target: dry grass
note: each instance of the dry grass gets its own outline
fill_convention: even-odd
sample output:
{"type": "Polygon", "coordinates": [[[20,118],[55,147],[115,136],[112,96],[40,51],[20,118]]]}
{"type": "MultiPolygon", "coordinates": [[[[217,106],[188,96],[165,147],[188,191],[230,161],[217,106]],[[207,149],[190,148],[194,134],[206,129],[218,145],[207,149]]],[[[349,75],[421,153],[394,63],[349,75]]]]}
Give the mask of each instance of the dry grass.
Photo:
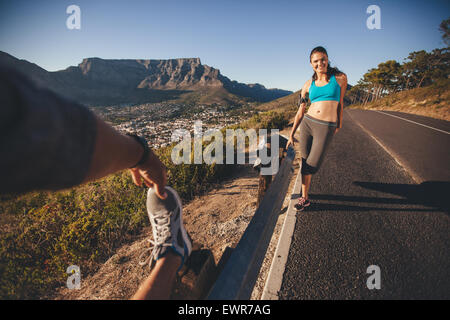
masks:
{"type": "Polygon", "coordinates": [[[396,111],[420,115],[442,120],[450,121],[450,79],[437,84],[426,87],[413,89],[392,94],[373,102],[363,105],[357,104],[351,105],[347,108],[371,110],[379,110],[396,111]]]}

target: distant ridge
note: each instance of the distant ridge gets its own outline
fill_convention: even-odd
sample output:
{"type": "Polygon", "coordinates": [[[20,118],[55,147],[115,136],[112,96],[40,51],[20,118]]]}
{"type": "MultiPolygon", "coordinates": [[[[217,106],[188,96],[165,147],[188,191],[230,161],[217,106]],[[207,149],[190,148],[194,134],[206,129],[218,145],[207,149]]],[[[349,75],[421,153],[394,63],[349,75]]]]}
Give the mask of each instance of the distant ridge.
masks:
{"type": "Polygon", "coordinates": [[[260,84],[245,84],[233,81],[221,74],[219,70],[209,66],[201,64],[200,58],[187,58],[160,60],[128,59],[116,59],[86,58],[77,66],[72,66],[60,71],[50,72],[36,65],[25,60],[20,60],[7,53],[0,51],[0,63],[13,67],[28,76],[37,84],[50,89],[71,99],[86,105],[110,105],[128,103],[158,102],[168,100],[180,100],[187,99],[191,101],[197,100],[202,103],[225,102],[237,103],[247,101],[267,102],[292,93],[293,92],[279,89],[268,89],[260,84]]]}

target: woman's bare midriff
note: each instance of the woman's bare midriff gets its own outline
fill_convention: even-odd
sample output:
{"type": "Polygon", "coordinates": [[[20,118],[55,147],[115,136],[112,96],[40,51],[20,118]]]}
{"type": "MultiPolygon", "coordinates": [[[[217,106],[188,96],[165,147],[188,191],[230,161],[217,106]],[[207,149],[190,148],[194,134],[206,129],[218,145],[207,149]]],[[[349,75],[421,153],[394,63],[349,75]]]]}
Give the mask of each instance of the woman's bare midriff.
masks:
{"type": "Polygon", "coordinates": [[[307,114],[317,119],[318,119],[329,122],[337,122],[337,107],[339,103],[340,102],[334,101],[319,101],[311,104],[308,110],[307,114]]]}

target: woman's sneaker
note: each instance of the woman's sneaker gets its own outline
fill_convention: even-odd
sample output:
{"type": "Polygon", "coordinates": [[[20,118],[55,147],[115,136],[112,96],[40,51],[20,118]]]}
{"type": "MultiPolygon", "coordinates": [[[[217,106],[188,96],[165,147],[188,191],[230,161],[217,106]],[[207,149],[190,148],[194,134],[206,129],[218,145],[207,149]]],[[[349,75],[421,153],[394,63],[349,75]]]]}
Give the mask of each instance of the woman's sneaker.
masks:
{"type": "Polygon", "coordinates": [[[298,203],[294,205],[297,211],[303,211],[306,207],[310,206],[310,202],[309,199],[305,199],[304,197],[300,197],[298,203]]]}
{"type": "Polygon", "coordinates": [[[140,258],[149,251],[151,251],[150,256],[144,261],[138,262],[142,265],[150,263],[150,267],[155,262],[166,254],[170,250],[181,256],[182,260],[181,265],[178,270],[180,270],[184,263],[191,253],[192,249],[192,244],[188,234],[184,227],[182,217],[182,205],[181,200],[175,190],[166,186],[165,189],[167,196],[164,200],[158,197],[154,188],[149,189],[147,195],[147,210],[153,233],[153,240],[148,240],[154,247],[145,250],[140,258]]]}

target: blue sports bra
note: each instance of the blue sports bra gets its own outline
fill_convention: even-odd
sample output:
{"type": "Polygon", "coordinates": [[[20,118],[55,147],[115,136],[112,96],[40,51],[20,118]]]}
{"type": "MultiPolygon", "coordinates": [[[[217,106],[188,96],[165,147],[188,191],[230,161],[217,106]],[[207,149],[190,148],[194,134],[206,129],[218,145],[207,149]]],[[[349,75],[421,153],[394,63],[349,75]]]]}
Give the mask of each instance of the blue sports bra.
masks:
{"type": "Polygon", "coordinates": [[[334,75],[332,75],[329,82],[326,85],[319,87],[316,86],[314,80],[312,83],[309,90],[309,96],[311,103],[319,101],[340,101],[340,93],[341,89],[334,75]]]}

